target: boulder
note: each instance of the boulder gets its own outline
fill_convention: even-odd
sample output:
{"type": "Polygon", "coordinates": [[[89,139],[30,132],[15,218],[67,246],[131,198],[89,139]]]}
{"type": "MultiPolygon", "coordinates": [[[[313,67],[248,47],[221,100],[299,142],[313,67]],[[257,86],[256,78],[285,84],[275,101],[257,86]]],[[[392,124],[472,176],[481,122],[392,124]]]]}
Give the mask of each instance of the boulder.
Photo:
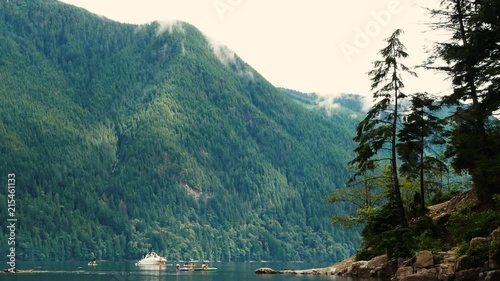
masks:
{"type": "Polygon", "coordinates": [[[454,281],[476,281],[481,280],[480,277],[481,272],[482,274],[482,270],[479,268],[473,268],[475,269],[470,269],[458,271],[455,274],[455,276],[454,281]]]}
{"type": "Polygon", "coordinates": [[[351,266],[349,271],[348,271],[351,275],[361,277],[371,277],[371,270],[374,268],[369,268],[366,266],[370,263],[367,261],[357,261],[359,262],[354,262],[351,266]]]}
{"type": "Polygon", "coordinates": [[[461,271],[473,268],[476,268],[477,266],[472,258],[466,255],[459,257],[456,261],[456,267],[455,265],[456,271],[461,271]]]}
{"type": "Polygon", "coordinates": [[[455,274],[455,264],[453,263],[443,263],[439,265],[438,279],[441,280],[449,280],[453,278],[455,274]]]}
{"type": "Polygon", "coordinates": [[[389,277],[395,274],[398,268],[397,265],[397,261],[395,260],[389,260],[389,261],[385,263],[377,273],[377,276],[375,277],[385,278],[389,277]]]}
{"type": "Polygon", "coordinates": [[[439,281],[438,276],[438,268],[432,268],[430,269],[422,269],[415,273],[402,279],[399,280],[403,281],[439,281]]]}
{"type": "Polygon", "coordinates": [[[492,232],[490,236],[491,242],[490,246],[489,261],[489,270],[496,270],[500,269],[500,260],[495,252],[496,252],[500,251],[500,249],[493,248],[496,247],[500,244],[499,242],[500,240],[500,227],[499,227],[492,232]]]}
{"type": "Polygon", "coordinates": [[[388,259],[387,255],[380,255],[370,260],[366,265],[366,267],[374,269],[380,267],[384,266],[387,263],[388,259]]]}
{"type": "Polygon", "coordinates": [[[419,251],[421,252],[417,252],[416,255],[415,268],[427,268],[433,265],[434,264],[433,255],[431,251],[419,251]]]}
{"type": "Polygon", "coordinates": [[[481,237],[478,237],[471,239],[469,248],[471,252],[476,250],[485,244],[489,243],[490,242],[489,238],[481,237]]]}
{"type": "Polygon", "coordinates": [[[271,268],[259,268],[255,270],[255,274],[276,274],[281,272],[275,270],[271,268]]]}
{"type": "Polygon", "coordinates": [[[500,227],[496,228],[498,229],[492,230],[494,231],[490,234],[492,235],[490,236],[493,241],[497,239],[500,239],[500,227]]]}
{"type": "Polygon", "coordinates": [[[396,272],[395,277],[396,275],[396,280],[403,280],[403,279],[412,275],[413,275],[413,267],[409,266],[405,266],[403,267],[399,267],[397,271],[396,272]]]}

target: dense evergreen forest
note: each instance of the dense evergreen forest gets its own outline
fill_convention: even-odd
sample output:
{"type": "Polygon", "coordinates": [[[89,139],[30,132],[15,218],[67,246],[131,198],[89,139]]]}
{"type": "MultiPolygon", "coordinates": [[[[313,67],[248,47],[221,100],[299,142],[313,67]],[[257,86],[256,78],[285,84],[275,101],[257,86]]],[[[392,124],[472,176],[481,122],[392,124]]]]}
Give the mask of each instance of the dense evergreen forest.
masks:
{"type": "MultiPolygon", "coordinates": [[[[92,14],[82,9],[50,0],[0,0],[0,177],[3,187],[0,191],[0,235],[2,241],[7,241],[7,174],[16,173],[16,245],[18,260],[42,260],[137,259],[151,249],[170,259],[204,259],[230,261],[266,260],[338,261],[353,254],[360,244],[359,231],[331,225],[330,215],[344,211],[346,204],[329,205],[324,196],[343,186],[350,176],[346,163],[353,157],[355,126],[362,116],[360,101],[350,97],[339,100],[340,107],[327,108],[294,100],[284,90],[275,88],[231,51],[211,42],[193,26],[181,22],[164,27],[156,22],[145,25],[122,24],[92,14]]],[[[1,243],[0,249],[6,254],[8,243],[1,243]]]]}
{"type": "MultiPolygon", "coordinates": [[[[331,221],[346,226],[363,225],[361,247],[356,256],[358,260],[369,259],[384,254],[393,259],[413,257],[417,251],[431,250],[437,253],[453,249],[458,256],[466,255],[473,261],[461,269],[482,268],[500,261],[500,242],[492,238],[477,248],[470,240],[477,237],[488,237],[500,224],[500,118],[500,2],[495,0],[472,1],[468,0],[441,0],[438,9],[428,9],[432,19],[429,26],[450,36],[445,41],[435,43],[427,61],[421,66],[427,70],[444,72],[450,79],[452,90],[437,97],[425,92],[408,93],[405,89],[405,81],[418,78],[412,67],[405,65],[405,61],[410,55],[401,39],[404,30],[396,29],[385,41],[385,46],[380,51],[367,78],[371,79],[374,104],[356,127],[356,140],[355,157],[348,163],[353,173],[345,187],[334,191],[329,197],[331,204],[350,203],[355,209],[333,217],[331,221]],[[429,206],[441,202],[464,190],[473,195],[458,209],[440,219],[431,216],[429,206]],[[451,174],[455,178],[470,179],[456,185],[443,180],[443,175],[449,179],[451,174]]],[[[466,280],[480,280],[472,275],[466,280]]]]}

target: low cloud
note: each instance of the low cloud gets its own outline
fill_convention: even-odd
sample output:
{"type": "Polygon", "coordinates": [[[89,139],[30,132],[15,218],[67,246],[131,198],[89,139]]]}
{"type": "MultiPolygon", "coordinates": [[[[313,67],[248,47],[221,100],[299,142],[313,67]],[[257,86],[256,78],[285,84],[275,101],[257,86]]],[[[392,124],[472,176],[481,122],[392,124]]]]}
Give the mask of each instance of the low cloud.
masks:
{"type": "Polygon", "coordinates": [[[339,104],[334,102],[334,97],[324,97],[318,104],[319,106],[324,108],[327,110],[332,110],[340,108],[342,106],[339,104]]]}
{"type": "Polygon", "coordinates": [[[219,60],[223,64],[234,72],[238,75],[242,77],[246,77],[253,80],[254,78],[254,73],[252,69],[244,64],[238,57],[235,52],[230,49],[226,46],[215,40],[205,35],[206,40],[208,43],[210,48],[214,54],[219,60]]]}
{"type": "Polygon", "coordinates": [[[159,25],[160,25],[157,31],[157,35],[159,35],[165,32],[169,32],[169,34],[173,34],[174,32],[178,32],[184,34],[184,31],[183,22],[176,20],[169,20],[171,21],[161,20],[163,21],[158,21],[159,25]]]}

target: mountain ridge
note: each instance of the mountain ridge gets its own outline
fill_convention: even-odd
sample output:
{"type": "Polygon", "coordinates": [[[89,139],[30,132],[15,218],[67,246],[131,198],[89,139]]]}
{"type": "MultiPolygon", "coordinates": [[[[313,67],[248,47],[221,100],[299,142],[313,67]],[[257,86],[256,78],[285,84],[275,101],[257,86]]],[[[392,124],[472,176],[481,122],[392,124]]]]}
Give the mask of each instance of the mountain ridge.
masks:
{"type": "MultiPolygon", "coordinates": [[[[81,9],[54,1],[12,1],[0,3],[0,65],[3,81],[0,92],[4,104],[0,108],[1,174],[16,173],[23,206],[19,208],[19,254],[25,260],[105,258],[110,259],[136,259],[151,248],[171,259],[260,260],[338,260],[351,255],[359,243],[359,233],[333,228],[327,220],[335,209],[321,198],[333,189],[340,187],[348,176],[345,164],[352,150],[352,131],[332,116],[297,105],[229,50],[219,49],[190,24],[179,23],[163,32],[158,22],[140,26],[117,23],[91,14],[81,9]],[[226,54],[227,61],[217,57],[226,54]]],[[[0,196],[5,200],[6,193],[2,189],[0,196]]]]}

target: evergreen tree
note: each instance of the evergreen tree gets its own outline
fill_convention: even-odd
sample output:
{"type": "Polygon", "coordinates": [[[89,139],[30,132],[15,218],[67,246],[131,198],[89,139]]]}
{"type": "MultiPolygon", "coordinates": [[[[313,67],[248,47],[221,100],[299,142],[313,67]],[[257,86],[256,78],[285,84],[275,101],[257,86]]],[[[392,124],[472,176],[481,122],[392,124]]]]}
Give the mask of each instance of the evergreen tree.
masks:
{"type": "Polygon", "coordinates": [[[390,160],[391,171],[392,189],[389,200],[394,206],[398,214],[398,223],[402,226],[407,226],[407,222],[405,212],[401,195],[398,175],[397,152],[397,133],[400,116],[399,108],[401,100],[407,96],[400,90],[405,87],[402,80],[402,75],[405,73],[415,76],[417,75],[401,62],[401,60],[408,57],[405,46],[401,42],[399,38],[403,31],[399,28],[385,41],[389,44],[379,52],[383,59],[373,62],[374,69],[368,73],[371,77],[372,83],[373,97],[376,102],[374,106],[369,110],[366,117],[357,125],[357,136],[353,139],[359,143],[355,150],[356,156],[350,163],[357,169],[354,177],[375,169],[377,161],[390,160]],[[386,154],[385,150],[389,151],[389,158],[378,158],[386,154]]]}
{"type": "Polygon", "coordinates": [[[481,1],[455,0],[442,0],[440,10],[430,10],[438,20],[434,27],[451,31],[451,38],[447,42],[438,44],[434,55],[429,59],[428,67],[444,71],[451,76],[453,84],[453,92],[443,98],[445,104],[457,105],[457,110],[451,119],[453,128],[449,148],[446,155],[453,158],[453,167],[458,171],[467,171],[471,174],[475,190],[481,202],[487,205],[491,205],[491,194],[499,192],[499,181],[496,176],[499,168],[500,150],[497,139],[498,133],[497,129],[492,125],[492,116],[499,109],[500,103],[499,92],[500,71],[499,62],[500,26],[500,9],[498,1],[489,0],[481,1]],[[443,66],[437,65],[436,59],[440,59],[447,64],[443,66]]]}
{"type": "Polygon", "coordinates": [[[354,227],[366,223],[367,217],[372,211],[383,203],[385,195],[383,191],[386,180],[386,177],[378,175],[373,173],[374,174],[364,174],[351,181],[344,187],[336,190],[326,197],[327,202],[331,204],[337,204],[342,202],[348,204],[347,211],[346,213],[333,215],[330,221],[334,224],[339,224],[345,227],[354,227]]]}
{"type": "Polygon", "coordinates": [[[411,96],[409,112],[403,118],[403,127],[399,130],[398,135],[399,140],[398,147],[398,153],[403,163],[401,164],[400,171],[410,178],[418,178],[419,182],[420,192],[415,197],[419,199],[417,203],[419,204],[417,213],[421,216],[425,216],[425,186],[424,175],[426,170],[432,170],[434,167],[440,169],[446,168],[446,165],[435,156],[428,155],[433,145],[435,146],[444,144],[443,132],[444,128],[443,120],[431,114],[441,107],[431,98],[425,93],[418,93],[411,96]]]}

